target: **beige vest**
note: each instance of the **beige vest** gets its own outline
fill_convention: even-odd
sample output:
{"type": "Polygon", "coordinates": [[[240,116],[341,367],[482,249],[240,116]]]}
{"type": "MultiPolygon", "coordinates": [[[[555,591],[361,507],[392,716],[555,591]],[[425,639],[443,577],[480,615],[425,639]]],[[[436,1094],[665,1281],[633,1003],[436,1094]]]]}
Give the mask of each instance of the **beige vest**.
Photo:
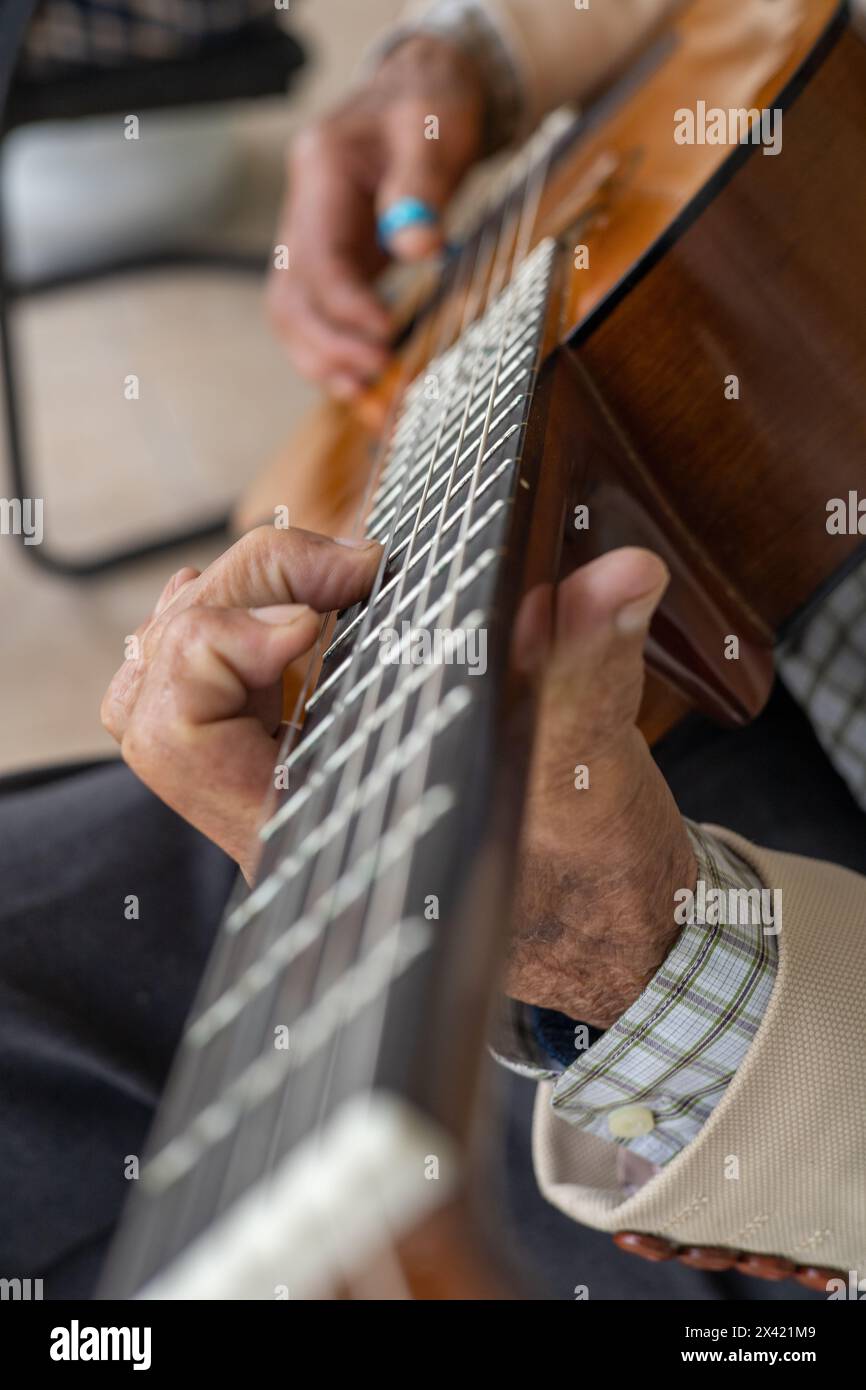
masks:
{"type": "Polygon", "coordinates": [[[649,1232],[682,1243],[721,1246],[785,1256],[796,1261],[866,1273],[866,878],[829,864],[761,850],[729,832],[711,828],[755,867],[766,885],[782,890],[783,925],[779,937],[779,971],[768,1010],[737,1074],[697,1137],[634,1195],[625,1198],[617,1180],[617,1147],[582,1131],[551,1111],[549,1083],[539,1087],[534,1122],[533,1144],[536,1172],[544,1196],[571,1217],[600,1230],[649,1232]]]}

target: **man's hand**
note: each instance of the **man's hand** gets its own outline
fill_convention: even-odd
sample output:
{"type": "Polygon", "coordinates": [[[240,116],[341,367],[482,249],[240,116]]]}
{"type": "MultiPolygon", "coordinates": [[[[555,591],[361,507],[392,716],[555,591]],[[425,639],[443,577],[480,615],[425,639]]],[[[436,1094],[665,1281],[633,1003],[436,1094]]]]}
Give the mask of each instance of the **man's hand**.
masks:
{"type": "MultiPolygon", "coordinates": [[[[673,920],[673,892],[695,886],[696,868],[683,821],[635,723],[643,681],[643,647],[649,620],[667,584],[665,566],[649,552],[629,549],[610,553],[579,570],[559,587],[552,605],[550,590],[536,590],[523,605],[513,636],[516,661],[541,675],[541,719],[529,791],[517,900],[504,987],[516,998],[607,1027],[633,1003],[671,949],[679,930],[673,920]]],[[[350,548],[311,533],[263,527],[250,533],[205,571],[182,570],[167,584],[150,619],[138,630],[139,655],[120,667],[103,701],[102,718],[132,768],[162,799],[235,858],[248,878],[253,877],[258,851],[257,830],[278,755],[282,672],[315,643],[320,613],[349,605],[369,592],[381,557],[379,545],[350,548]]]]}
{"type": "MultiPolygon", "coordinates": [[[[377,240],[377,216],[405,197],[417,198],[441,212],[468,168],[481,155],[486,101],[481,79],[470,60],[454,45],[434,36],[419,36],[402,43],[382,63],[371,80],[343,106],[300,136],[290,151],[287,194],[276,242],[288,249],[288,268],[272,270],[267,303],[275,326],[300,372],[346,399],[381,372],[386,363],[393,326],[371,283],[388,260],[377,240]],[[431,138],[430,116],[438,122],[437,138],[431,138]]],[[[388,249],[398,260],[415,261],[436,253],[443,246],[440,226],[409,227],[395,236],[388,249]]]]}
{"type": "Polygon", "coordinates": [[[118,670],[102,702],[102,722],[119,743],[126,762],[160,798],[225,850],[251,880],[258,856],[257,829],[278,756],[282,701],[281,678],[286,667],[315,644],[321,614],[359,601],[371,588],[382,552],[378,544],[345,545],[308,532],[262,527],[246,535],[203,573],[183,568],[168,582],[150,618],[138,629],[133,656],[118,670]]]}
{"type": "Polygon", "coordinates": [[[555,1009],[597,1027],[608,1027],[638,998],[673,946],[680,931],[673,918],[675,889],[695,888],[697,870],[683,820],[635,722],[643,688],[643,649],[649,621],[668,583],[664,564],[647,550],[625,549],[607,554],[574,573],[558,588],[551,617],[550,591],[536,590],[522,608],[515,635],[516,658],[527,668],[545,662],[539,731],[528,798],[517,900],[505,982],[507,993],[525,1002],[555,1009]]]}

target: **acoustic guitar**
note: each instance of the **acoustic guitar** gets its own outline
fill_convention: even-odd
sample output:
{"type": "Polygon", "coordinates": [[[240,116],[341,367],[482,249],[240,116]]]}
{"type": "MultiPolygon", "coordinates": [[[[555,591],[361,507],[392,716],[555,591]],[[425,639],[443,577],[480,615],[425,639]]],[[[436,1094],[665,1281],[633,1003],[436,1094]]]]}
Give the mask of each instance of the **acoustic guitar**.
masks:
{"type": "Polygon", "coordinates": [[[288,730],[255,889],[237,893],[224,919],[102,1287],[106,1298],[472,1298],[529,1296],[492,1235],[498,1223],[483,1184],[487,1052],[535,718],[533,693],[512,660],[512,635],[527,594],[603,551],[631,542],[663,555],[673,579],[650,636],[642,729],[653,740],[689,708],[736,726],[756,716],[770,691],[773,644],[862,553],[861,533],[830,534],[827,505],[866,487],[866,57],[836,0],[698,0],[626,80],[552,142],[540,134],[512,165],[501,201],[488,205],[424,302],[413,301],[391,372],[358,408],[326,403],[247,504],[248,521],[290,502],[292,523],[343,534],[360,514],[387,554],[370,599],[327,622],[288,730]],[[783,148],[766,149],[771,120],[783,148]]]}

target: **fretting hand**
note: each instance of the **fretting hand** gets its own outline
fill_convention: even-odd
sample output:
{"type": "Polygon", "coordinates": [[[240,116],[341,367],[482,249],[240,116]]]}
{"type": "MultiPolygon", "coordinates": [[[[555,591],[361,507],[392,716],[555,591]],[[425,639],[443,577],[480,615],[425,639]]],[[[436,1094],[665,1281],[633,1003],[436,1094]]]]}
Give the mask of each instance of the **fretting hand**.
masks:
{"type": "Polygon", "coordinates": [[[148,787],[236,860],[250,881],[258,858],[257,830],[279,752],[278,731],[282,715],[282,675],[286,667],[312,647],[319,632],[320,614],[358,602],[370,589],[382,553],[375,543],[351,547],[302,530],[261,527],[246,535],[202,573],[187,567],[168,582],[151,615],[136,632],[132,653],[115,675],[102,702],[102,722],[120,745],[124,759],[148,787]]]}
{"type": "MultiPolygon", "coordinates": [[[[693,887],[696,870],[682,819],[635,723],[643,680],[643,648],[648,622],[666,586],[662,562],[645,550],[621,550],[596,559],[559,586],[551,619],[550,591],[537,591],[524,602],[515,630],[515,658],[541,680],[541,717],[527,807],[515,918],[504,985],[515,998],[564,1011],[587,1022],[607,1027],[633,1002],[672,947],[677,934],[672,912],[674,889],[693,887]],[[575,789],[575,766],[587,767],[589,787],[575,789]]],[[[103,700],[103,719],[133,770],[162,799],[235,858],[251,880],[258,853],[257,831],[278,755],[282,671],[315,643],[321,612],[349,605],[369,592],[381,557],[380,547],[349,548],[308,532],[263,527],[247,535],[205,571],[182,570],[168,583],[152,615],[136,634],[138,654],[121,666],[103,700]]]]}

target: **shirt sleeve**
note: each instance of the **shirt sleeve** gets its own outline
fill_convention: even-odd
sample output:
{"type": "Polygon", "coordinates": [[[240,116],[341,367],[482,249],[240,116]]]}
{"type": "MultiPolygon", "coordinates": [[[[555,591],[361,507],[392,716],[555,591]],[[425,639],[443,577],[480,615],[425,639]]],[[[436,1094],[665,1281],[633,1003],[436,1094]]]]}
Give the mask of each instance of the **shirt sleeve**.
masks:
{"type": "Polygon", "coordinates": [[[776,937],[781,921],[774,896],[745,862],[703,828],[687,824],[698,866],[698,884],[692,899],[678,906],[683,918],[683,932],[652,981],[625,1014],[595,1042],[588,1026],[573,1022],[575,1059],[567,1063],[559,1046],[549,1050],[544,1041],[552,1030],[538,1028],[534,1010],[513,1000],[505,1001],[491,1048],[500,1062],[525,1076],[553,1081],[552,1108],[566,1121],[625,1148],[655,1166],[664,1165],[697,1135],[739,1067],[765,1013],[775,981],[778,955],[776,937]]]}
{"type": "Polygon", "coordinates": [[[861,809],[866,810],[866,697],[864,693],[864,669],[866,665],[866,561],[860,563],[810,614],[807,621],[777,649],[776,664],[780,676],[809,719],[815,733],[833,766],[844,780],[861,809]]]}

